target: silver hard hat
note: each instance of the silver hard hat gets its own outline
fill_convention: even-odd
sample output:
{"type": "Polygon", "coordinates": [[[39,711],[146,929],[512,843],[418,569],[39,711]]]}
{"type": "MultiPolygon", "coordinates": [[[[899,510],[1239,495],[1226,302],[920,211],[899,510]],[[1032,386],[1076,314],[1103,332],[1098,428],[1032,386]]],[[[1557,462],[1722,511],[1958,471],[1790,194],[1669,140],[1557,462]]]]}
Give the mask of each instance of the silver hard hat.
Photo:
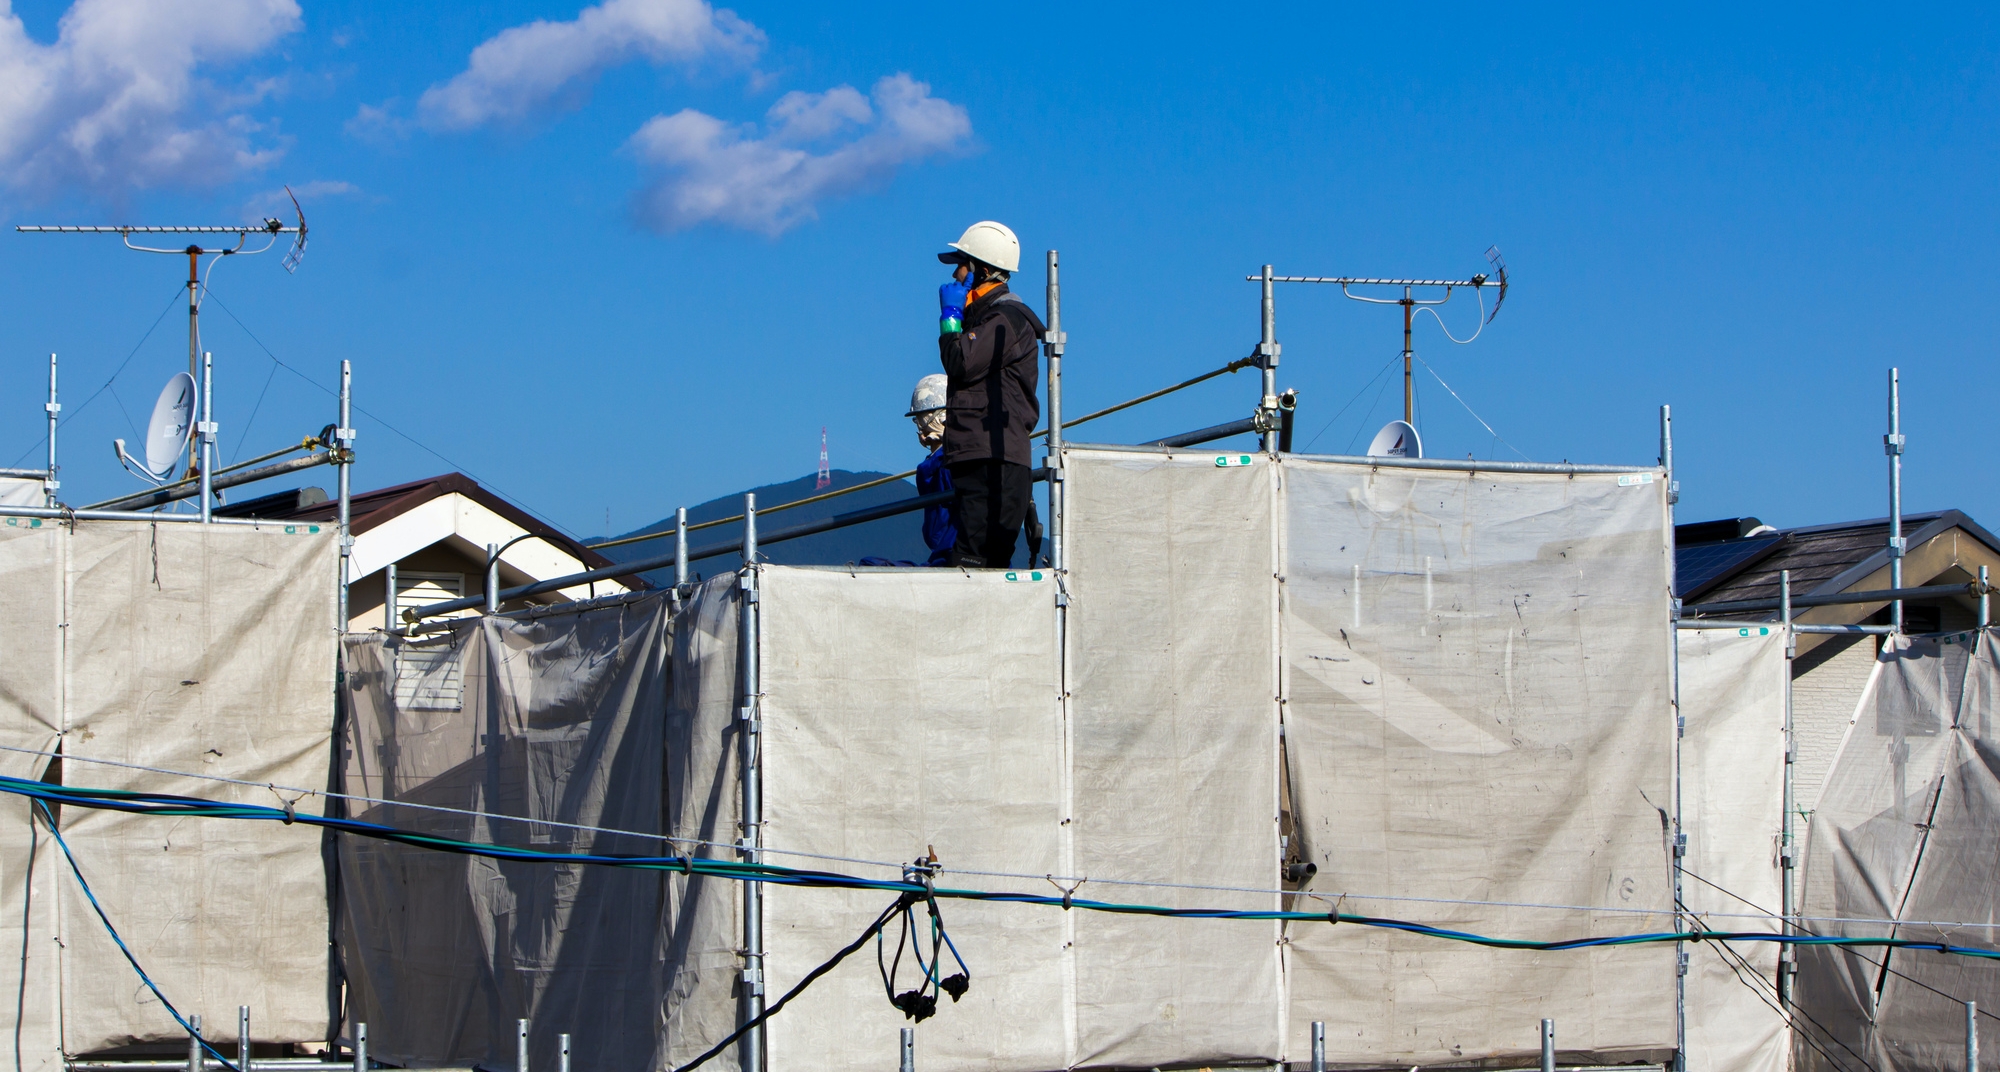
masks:
{"type": "Polygon", "coordinates": [[[945,374],[932,374],[924,377],[918,382],[911,395],[911,406],[905,417],[914,417],[923,413],[945,409],[948,380],[945,374]]]}

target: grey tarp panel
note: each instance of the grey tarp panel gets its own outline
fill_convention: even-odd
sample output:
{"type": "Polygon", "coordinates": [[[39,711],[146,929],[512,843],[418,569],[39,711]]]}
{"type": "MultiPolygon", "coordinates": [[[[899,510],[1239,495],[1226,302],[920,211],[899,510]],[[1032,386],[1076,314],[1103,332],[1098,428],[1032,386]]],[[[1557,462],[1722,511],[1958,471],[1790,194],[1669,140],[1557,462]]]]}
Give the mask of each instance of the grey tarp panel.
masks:
{"type": "MultiPolygon", "coordinates": [[[[1688,835],[1683,900],[1710,930],[1780,932],[1781,883],[1777,846],[1782,827],[1785,693],[1789,668],[1784,631],[1775,625],[1684,630],[1678,636],[1679,684],[1686,729],[1683,740],[1683,822],[1688,835]],[[1740,916],[1760,909],[1770,914],[1760,920],[1740,916]]],[[[1787,1065],[1787,1032],[1775,998],[1779,947],[1773,943],[1707,943],[1692,944],[1686,988],[1688,1072],[1783,1072],[1787,1065]]]]}
{"type": "MultiPolygon", "coordinates": [[[[661,788],[669,618],[667,596],[657,594],[573,613],[526,620],[488,617],[421,644],[375,635],[349,637],[345,791],[353,795],[478,812],[471,816],[392,804],[352,803],[353,817],[403,828],[562,853],[660,854],[661,788]],[[395,702],[397,663],[425,650],[450,651],[462,675],[463,703],[457,710],[435,690],[403,690],[430,698],[406,711],[395,702]],[[499,815],[548,820],[565,826],[491,818],[499,815]]],[[[553,1068],[558,1033],[571,1033],[576,1061],[585,1068],[646,1068],[656,1063],[663,984],[658,943],[666,880],[661,872],[522,862],[447,854],[341,835],[341,954],[350,985],[349,1021],[369,1023],[371,1048],[385,1058],[422,1064],[474,1061],[496,1068],[513,1067],[517,1017],[533,1020],[531,1062],[553,1068]]],[[[426,673],[445,672],[433,658],[426,673]]]]}
{"type": "MultiPolygon", "coordinates": [[[[54,909],[55,880],[71,881],[54,869],[65,865],[38,850],[42,834],[39,823],[31,823],[31,803],[21,797],[0,798],[0,1011],[0,1024],[12,1024],[0,1032],[0,1065],[27,1070],[53,1070],[61,1067],[56,937],[58,933],[54,909]]],[[[36,752],[53,752],[60,728],[60,644],[67,532],[41,519],[8,518],[0,522],[0,744],[36,752]]],[[[35,778],[48,766],[45,757],[0,751],[0,773],[17,778],[35,778]]]]}
{"type": "MultiPolygon", "coordinates": [[[[338,553],[333,532],[318,526],[243,527],[79,521],[65,541],[64,782],[276,806],[288,798],[264,786],[324,787],[333,725],[338,553]],[[254,783],[231,784],[90,763],[91,758],[254,783]]],[[[104,908],[159,986],[183,1012],[232,1025],[238,1005],[250,1005],[257,1039],[309,1041],[328,1037],[331,1024],[329,934],[321,837],[309,829],[223,820],[172,821],[109,811],[68,809],[63,830],[104,908]]],[[[182,1030],[141,984],[46,840],[37,867],[57,867],[64,1045],[73,1054],[132,1042],[181,1040],[182,1030]]]]}
{"type": "MultiPolygon", "coordinates": [[[[1831,771],[1810,823],[1803,906],[1808,928],[1820,933],[1935,941],[1992,948],[2000,930],[2000,745],[2000,664],[1991,630],[1940,639],[1899,639],[1886,643],[1875,675],[1831,771]],[[1898,924],[1833,922],[1816,918],[1908,921],[1898,924]]],[[[2000,979],[1989,963],[1930,953],[1808,946],[1800,951],[1800,1008],[1834,1037],[1817,1052],[1800,1047],[1802,1067],[1860,1069],[1864,1060],[1880,1072],[1922,1072],[1963,1068],[1963,1000],[1976,1000],[1983,1011],[2000,1008],[2000,979]]],[[[1982,1064],[2000,1063],[1992,1049],[2000,1035],[1982,1015],[1982,1064]]]]}
{"type": "MultiPolygon", "coordinates": [[[[737,859],[727,847],[742,834],[737,705],[740,697],[738,674],[741,595],[735,574],[724,574],[697,585],[675,622],[671,696],[666,718],[667,756],[666,794],[669,832],[678,839],[676,849],[716,858],[737,859]]],[[[742,893],[740,883],[707,877],[669,875],[665,942],[664,1065],[683,1066],[730,1034],[739,1022],[736,980],[742,968],[742,893]]],[[[730,1055],[715,1060],[733,1062],[730,1055]]]]}
{"type": "MultiPolygon", "coordinates": [[[[1662,819],[1673,789],[1667,508],[1658,474],[1505,474],[1412,470],[1290,458],[1284,464],[1286,729],[1292,793],[1303,848],[1319,866],[1313,892],[1352,895],[1345,911],[1398,916],[1490,935],[1549,938],[1650,931],[1670,917],[1388,900],[1418,898],[1671,910],[1670,858],[1662,819]]],[[[1546,953],[1494,950],[1379,929],[1296,925],[1290,928],[1291,1053],[1303,1053],[1308,1022],[1327,1021],[1329,1061],[1370,1065],[1532,1059],[1542,1016],[1558,1018],[1563,1061],[1663,1055],[1675,1046],[1674,949],[1669,945],[1546,953]]]]}
{"type": "MultiPolygon", "coordinates": [[[[1218,466],[1216,453],[1166,454],[1073,449],[1067,452],[1073,807],[1073,875],[1270,890],[1278,877],[1275,539],[1273,466],[1265,456],[1225,455],[1251,464],[1218,466]]],[[[1073,912],[1077,1064],[1131,1066],[1279,1058],[1283,1039],[1278,928],[1271,922],[1161,919],[1073,912]]],[[[1089,885],[1085,896],[1179,907],[1277,908],[1277,896],[1190,889],[1089,885]]]]}
{"type": "MultiPolygon", "coordinates": [[[[900,872],[786,854],[782,850],[877,861],[910,861],[934,849],[946,868],[1024,872],[1030,879],[945,875],[943,884],[1048,893],[1043,875],[1061,872],[1063,745],[1054,630],[1055,587],[1046,574],[938,570],[878,572],[767,567],[761,573],[762,730],[764,837],[770,863],[897,878],[900,872]]],[[[1060,1068],[1066,1065],[1064,913],[1030,905],[944,900],[941,919],[971,971],[971,990],[917,1028],[920,1066],[999,1071],[1060,1068]]],[[[771,1068],[883,1068],[894,1059],[905,1016],[889,1004],[870,949],[821,979],[770,1022],[767,1034],[771,1068]]],[[[763,896],[768,992],[773,1000],[862,931],[894,898],[893,894],[768,886],[763,896]]],[[[918,974],[906,953],[897,989],[914,989],[918,974]]]]}

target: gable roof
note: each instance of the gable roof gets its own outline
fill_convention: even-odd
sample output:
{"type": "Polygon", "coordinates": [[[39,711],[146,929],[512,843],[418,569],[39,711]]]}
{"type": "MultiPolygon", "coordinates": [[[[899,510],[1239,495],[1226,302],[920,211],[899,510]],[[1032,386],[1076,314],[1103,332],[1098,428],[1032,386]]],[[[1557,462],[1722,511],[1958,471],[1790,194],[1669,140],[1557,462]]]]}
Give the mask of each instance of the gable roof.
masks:
{"type": "MultiPolygon", "coordinates": [[[[1779,598],[1780,571],[1790,571],[1794,595],[1842,593],[1889,564],[1889,518],[1874,519],[1776,530],[1745,537],[1676,545],[1677,595],[1687,604],[1779,598]]],[[[1903,532],[1912,551],[1955,527],[2000,555],[2000,540],[1959,510],[1903,515],[1903,532]]],[[[1676,526],[1677,536],[1715,523],[1698,526],[1676,526]]]]}
{"type": "MultiPolygon", "coordinates": [[[[614,565],[618,563],[489,491],[464,474],[454,472],[376,490],[350,495],[350,533],[358,536],[439,497],[460,494],[515,525],[550,542],[592,570],[614,565]]],[[[277,510],[267,515],[273,520],[334,521],[338,515],[337,499],[311,505],[277,510]]],[[[650,584],[636,574],[615,578],[630,589],[650,588],[650,584]]]]}

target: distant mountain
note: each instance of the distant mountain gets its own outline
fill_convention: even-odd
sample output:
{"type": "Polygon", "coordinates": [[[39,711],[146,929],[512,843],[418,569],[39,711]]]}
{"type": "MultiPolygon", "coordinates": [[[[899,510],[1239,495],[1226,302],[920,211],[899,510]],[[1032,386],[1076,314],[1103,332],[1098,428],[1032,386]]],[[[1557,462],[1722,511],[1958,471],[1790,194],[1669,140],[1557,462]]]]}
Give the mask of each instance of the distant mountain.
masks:
{"type": "MultiPolygon", "coordinates": [[[[870,556],[923,563],[930,556],[921,534],[921,512],[911,512],[846,528],[759,547],[765,561],[786,565],[843,565],[870,556]]],[[[815,495],[816,474],[794,480],[750,489],[758,497],[760,533],[771,533],[789,526],[917,496],[913,480],[899,480],[818,503],[767,514],[767,508],[815,495]]],[[[674,550],[671,534],[662,539],[602,549],[601,553],[615,561],[624,562],[666,554],[674,550]]],[[[689,508],[690,525],[742,513],[743,493],[734,493],[689,508]]],[[[690,533],[690,549],[741,539],[740,521],[690,533]]],[[[739,555],[729,554],[692,562],[692,574],[706,576],[735,569],[742,563],[739,555]]],[[[881,472],[832,470],[829,492],[888,476],[881,472]]],[[[676,519],[671,516],[623,535],[674,531],[676,519]]],[[[641,574],[652,583],[661,587],[673,584],[672,567],[641,574]]],[[[589,544],[602,543],[602,538],[584,541],[589,544]]]]}

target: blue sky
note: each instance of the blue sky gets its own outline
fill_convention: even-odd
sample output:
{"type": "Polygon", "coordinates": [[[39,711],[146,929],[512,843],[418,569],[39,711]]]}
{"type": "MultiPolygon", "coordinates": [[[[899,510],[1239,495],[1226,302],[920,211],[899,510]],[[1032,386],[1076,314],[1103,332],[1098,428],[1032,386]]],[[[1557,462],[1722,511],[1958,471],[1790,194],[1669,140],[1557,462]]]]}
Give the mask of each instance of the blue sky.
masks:
{"type": "MultiPolygon", "coordinates": [[[[836,467],[906,469],[918,455],[902,413],[911,383],[935,367],[935,251],[980,217],[1009,222],[1029,252],[1016,288],[1040,303],[1040,251],[1063,250],[1070,412],[1127,398],[1244,355],[1258,338],[1255,273],[1470,275],[1497,243],[1516,281],[1503,313],[1474,344],[1456,347],[1423,320],[1417,350],[1499,439],[1419,367],[1420,420],[1431,455],[1647,463],[1657,452],[1657,406],[1675,406],[1683,520],[1746,514],[1796,525],[1885,513],[1882,400],[1887,367],[1903,367],[1909,510],[1957,507],[2000,525],[1991,454],[2000,377],[1991,349],[2000,115],[1993,16],[1980,8],[1426,10],[1178,6],[706,6],[686,0],[398,5],[222,0],[168,19],[138,0],[16,4],[0,38],[0,113],[0,202],[7,222],[232,222],[269,209],[281,183],[303,191],[313,239],[295,276],[269,255],[221,264],[206,314],[225,458],[263,452],[327,424],[338,360],[354,360],[364,489],[460,468],[579,535],[627,530],[710,496],[809,472],[826,426],[836,467]]],[[[65,498],[82,503],[137,487],[111,457],[186,355],[177,258],[126,252],[114,238],[27,236],[0,233],[0,465],[37,462],[47,352],[63,354],[65,498]]],[[[1357,451],[1401,403],[1382,370],[1401,345],[1397,312],[1297,286],[1279,291],[1280,383],[1301,390],[1300,441],[1321,452],[1357,451]]],[[[1133,441],[1245,415],[1257,391],[1247,371],[1092,427],[1088,438],[1133,441]]],[[[1457,298],[1444,314],[1461,338],[1478,314],[1457,298]]]]}

